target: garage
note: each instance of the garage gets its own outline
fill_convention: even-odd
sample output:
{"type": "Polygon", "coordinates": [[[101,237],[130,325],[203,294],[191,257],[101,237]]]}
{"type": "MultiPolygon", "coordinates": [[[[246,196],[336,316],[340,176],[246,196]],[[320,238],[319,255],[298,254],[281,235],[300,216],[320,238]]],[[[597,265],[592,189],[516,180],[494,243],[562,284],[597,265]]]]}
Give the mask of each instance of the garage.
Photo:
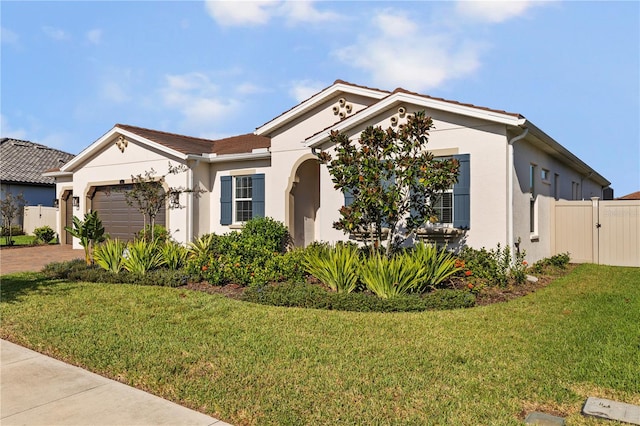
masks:
{"type": "MultiPolygon", "coordinates": [[[[134,206],[129,206],[126,201],[125,192],[132,189],[132,185],[112,185],[96,187],[92,197],[92,210],[98,212],[99,217],[102,221],[106,233],[112,238],[117,238],[121,240],[133,240],[136,234],[143,229],[144,223],[144,219],[142,213],[134,206]]],[[[157,214],[155,223],[158,225],[166,226],[166,213],[164,207],[157,214]]]]}

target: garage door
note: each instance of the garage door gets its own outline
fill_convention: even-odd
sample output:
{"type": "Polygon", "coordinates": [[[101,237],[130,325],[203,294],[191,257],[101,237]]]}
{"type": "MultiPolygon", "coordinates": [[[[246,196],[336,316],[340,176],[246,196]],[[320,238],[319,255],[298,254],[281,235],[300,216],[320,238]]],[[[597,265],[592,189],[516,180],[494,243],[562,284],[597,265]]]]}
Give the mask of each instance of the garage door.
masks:
{"type": "MultiPolygon", "coordinates": [[[[125,197],[125,191],[130,190],[132,185],[119,185],[115,186],[105,186],[96,188],[92,201],[92,210],[97,212],[105,228],[105,232],[112,238],[117,238],[121,240],[132,240],[135,236],[143,227],[143,214],[135,207],[130,207],[127,203],[125,197]]],[[[156,217],[156,224],[165,226],[165,208],[163,207],[156,217]]]]}

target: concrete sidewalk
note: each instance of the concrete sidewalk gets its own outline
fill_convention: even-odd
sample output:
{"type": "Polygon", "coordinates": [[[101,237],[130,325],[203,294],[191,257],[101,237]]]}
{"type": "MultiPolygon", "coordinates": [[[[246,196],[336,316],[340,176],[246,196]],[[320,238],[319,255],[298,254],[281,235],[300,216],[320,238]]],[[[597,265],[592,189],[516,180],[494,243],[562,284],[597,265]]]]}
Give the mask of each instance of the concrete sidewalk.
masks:
{"type": "Polygon", "coordinates": [[[1,362],[0,385],[0,422],[3,426],[14,425],[203,425],[230,426],[224,422],[178,405],[134,388],[51,358],[4,340],[0,340],[0,358],[1,362]]]}

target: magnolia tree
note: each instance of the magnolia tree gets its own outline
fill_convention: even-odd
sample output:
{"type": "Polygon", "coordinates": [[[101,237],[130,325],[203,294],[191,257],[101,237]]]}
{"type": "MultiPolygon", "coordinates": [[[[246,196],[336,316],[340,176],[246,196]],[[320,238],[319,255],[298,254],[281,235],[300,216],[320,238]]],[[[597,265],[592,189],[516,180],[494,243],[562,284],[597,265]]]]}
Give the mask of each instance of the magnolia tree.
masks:
{"type": "Polygon", "coordinates": [[[387,255],[434,215],[433,201],[456,182],[459,168],[458,161],[454,159],[444,160],[435,158],[426,148],[429,132],[433,125],[432,119],[422,111],[408,117],[407,123],[396,131],[392,128],[368,127],[360,134],[359,140],[351,141],[345,133],[332,132],[330,138],[335,147],[335,158],[327,152],[318,153],[319,162],[326,165],[336,188],[347,194],[352,201],[340,209],[340,219],[332,226],[349,234],[359,234],[365,236],[365,242],[371,249],[379,247],[386,238],[387,243],[386,250],[387,255]]]}

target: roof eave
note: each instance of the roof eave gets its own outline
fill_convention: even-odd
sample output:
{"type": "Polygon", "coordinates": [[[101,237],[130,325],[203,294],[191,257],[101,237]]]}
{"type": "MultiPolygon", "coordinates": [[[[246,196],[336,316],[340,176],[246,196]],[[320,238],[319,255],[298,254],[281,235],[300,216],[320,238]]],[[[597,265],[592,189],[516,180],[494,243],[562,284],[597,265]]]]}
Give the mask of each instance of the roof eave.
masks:
{"type": "Polygon", "coordinates": [[[51,177],[55,178],[60,177],[69,177],[73,176],[73,172],[53,171],[51,172],[46,172],[42,173],[43,178],[44,177],[51,177]]]}
{"type": "Polygon", "coordinates": [[[335,131],[344,132],[366,121],[371,117],[387,109],[399,104],[406,103],[436,110],[454,113],[512,126],[517,126],[522,124],[526,121],[523,117],[505,113],[501,113],[480,108],[457,104],[435,99],[426,98],[422,96],[402,92],[398,92],[390,95],[376,103],[354,115],[339,122],[330,128],[307,139],[304,143],[305,146],[312,148],[317,147],[328,140],[331,131],[335,131]]]}
{"type": "Polygon", "coordinates": [[[208,163],[217,163],[230,162],[245,161],[265,159],[271,159],[271,152],[267,150],[263,151],[261,150],[256,152],[247,153],[225,154],[221,155],[202,153],[204,154],[190,154],[186,156],[186,160],[202,161],[208,163]]]}
{"type": "Polygon", "coordinates": [[[534,136],[559,154],[558,159],[570,165],[579,172],[585,176],[583,177],[590,179],[604,187],[610,186],[611,182],[609,181],[579,158],[531,122],[526,119],[524,123],[518,127],[528,128],[530,134],[534,136]]]}
{"type": "Polygon", "coordinates": [[[141,136],[117,126],[114,127],[71,160],[60,168],[62,172],[72,172],[76,166],[83,163],[86,159],[91,157],[97,151],[105,147],[111,142],[111,138],[116,134],[120,134],[149,146],[157,150],[183,160],[186,159],[187,155],[141,136]]]}

